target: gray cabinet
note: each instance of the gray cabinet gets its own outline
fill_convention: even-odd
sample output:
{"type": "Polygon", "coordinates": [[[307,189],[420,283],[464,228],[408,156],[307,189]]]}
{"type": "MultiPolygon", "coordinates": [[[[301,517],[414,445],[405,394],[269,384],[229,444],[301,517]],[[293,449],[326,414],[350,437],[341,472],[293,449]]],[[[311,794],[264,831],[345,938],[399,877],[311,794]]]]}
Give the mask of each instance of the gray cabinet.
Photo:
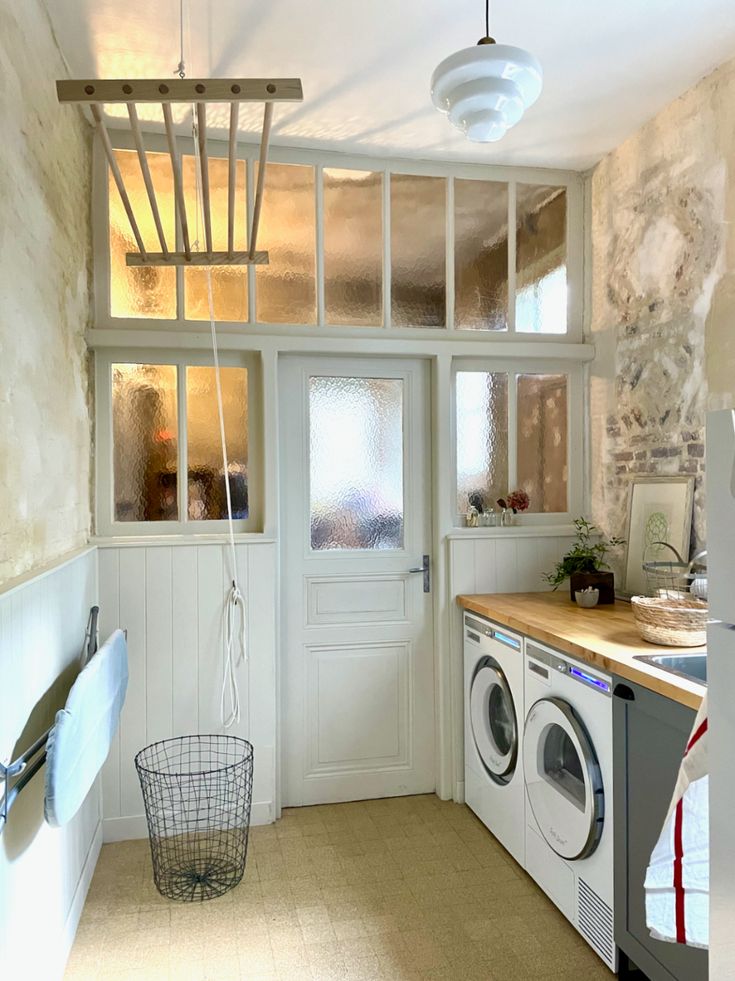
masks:
{"type": "Polygon", "coordinates": [[[659,834],[670,802],[683,752],[695,718],[694,711],[630,682],[614,678],[614,814],[615,836],[615,921],[616,942],[625,956],[622,964],[628,959],[653,981],[708,981],[708,956],[707,951],[655,940],[648,933],[645,916],[644,878],[650,856],[659,834]]]}

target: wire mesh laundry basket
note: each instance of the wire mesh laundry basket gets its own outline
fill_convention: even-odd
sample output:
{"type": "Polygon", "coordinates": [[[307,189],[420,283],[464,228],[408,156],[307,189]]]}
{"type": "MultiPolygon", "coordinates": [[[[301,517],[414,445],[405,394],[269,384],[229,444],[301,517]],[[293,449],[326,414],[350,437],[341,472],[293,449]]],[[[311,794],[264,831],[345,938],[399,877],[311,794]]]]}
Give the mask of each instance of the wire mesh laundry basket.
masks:
{"type": "Polygon", "coordinates": [[[690,562],[686,562],[675,548],[667,542],[657,541],[646,546],[643,558],[643,570],[646,577],[648,596],[670,599],[687,599],[691,592],[698,596],[697,590],[692,590],[692,584],[702,576],[702,569],[706,569],[705,552],[698,553],[690,562]]]}
{"type": "Polygon", "coordinates": [[[143,749],[134,759],[142,790],[148,827],[155,885],[160,893],[170,899],[187,902],[208,900],[223,894],[240,882],[245,870],[252,798],[253,748],[247,740],[227,735],[193,735],[159,741],[143,749]]]}

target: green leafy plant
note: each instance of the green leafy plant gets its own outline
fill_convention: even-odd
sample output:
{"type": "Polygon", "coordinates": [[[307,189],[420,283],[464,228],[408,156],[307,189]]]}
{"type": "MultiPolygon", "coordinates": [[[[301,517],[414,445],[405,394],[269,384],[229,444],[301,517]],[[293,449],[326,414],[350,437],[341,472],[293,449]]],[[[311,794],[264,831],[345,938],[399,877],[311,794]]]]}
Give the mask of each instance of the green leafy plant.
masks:
{"type": "Polygon", "coordinates": [[[606,538],[600,534],[599,529],[584,518],[579,517],[574,522],[576,537],[575,543],[557,564],[552,572],[544,575],[543,579],[555,589],[574,573],[590,573],[604,571],[610,568],[606,560],[607,553],[612,549],[624,544],[626,540],[616,537],[606,538]],[[592,540],[598,538],[597,542],[592,540]]]}

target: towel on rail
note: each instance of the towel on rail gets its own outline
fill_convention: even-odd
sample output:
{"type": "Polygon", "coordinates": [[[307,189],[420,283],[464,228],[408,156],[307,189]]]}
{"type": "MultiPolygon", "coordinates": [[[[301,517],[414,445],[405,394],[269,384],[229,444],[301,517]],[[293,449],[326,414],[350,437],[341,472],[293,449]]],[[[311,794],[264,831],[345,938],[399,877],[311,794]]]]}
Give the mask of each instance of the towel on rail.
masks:
{"type": "Polygon", "coordinates": [[[707,735],[708,723],[706,694],[684,753],[675,790],[663,829],[652,854],[645,880],[647,923],[650,933],[655,939],[707,948],[709,937],[709,824],[707,735]]]}
{"type": "Polygon", "coordinates": [[[107,757],[118,723],[126,692],[128,679],[127,644],[123,632],[117,629],[81,671],[69,693],[65,707],[58,712],[48,740],[45,797],[45,814],[48,824],[59,827],[66,824],[78,811],[107,757]]]}

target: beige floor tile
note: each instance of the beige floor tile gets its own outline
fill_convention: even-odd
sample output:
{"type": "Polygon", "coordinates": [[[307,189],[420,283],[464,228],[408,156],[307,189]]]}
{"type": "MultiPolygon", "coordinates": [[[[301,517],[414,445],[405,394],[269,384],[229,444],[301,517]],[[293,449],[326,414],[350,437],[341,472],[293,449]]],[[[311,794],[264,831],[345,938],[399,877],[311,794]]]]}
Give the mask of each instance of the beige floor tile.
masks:
{"type": "Polygon", "coordinates": [[[66,972],[67,981],[339,981],[607,981],[613,978],[589,947],[466,807],[425,796],[287,810],[276,825],[251,829],[247,873],[235,890],[207,903],[175,903],[161,897],[153,886],[148,842],[121,842],[103,847],[66,972]]]}

